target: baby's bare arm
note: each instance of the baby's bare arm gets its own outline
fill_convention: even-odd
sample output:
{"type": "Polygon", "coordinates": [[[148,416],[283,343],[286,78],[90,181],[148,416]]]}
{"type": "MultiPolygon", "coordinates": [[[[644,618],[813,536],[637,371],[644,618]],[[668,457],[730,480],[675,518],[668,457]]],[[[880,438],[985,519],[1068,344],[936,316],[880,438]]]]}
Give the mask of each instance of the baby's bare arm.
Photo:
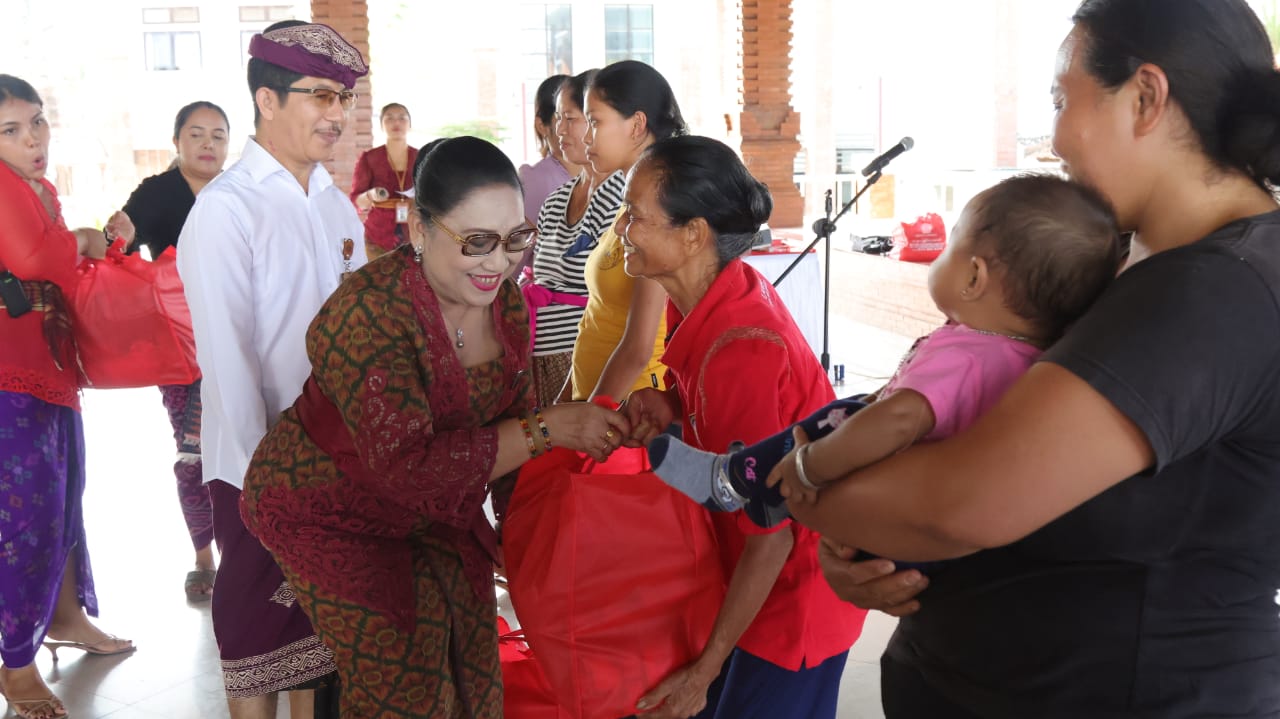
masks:
{"type": "Polygon", "coordinates": [[[936,422],[932,408],[923,395],[913,390],[901,389],[853,414],[829,435],[812,443],[805,456],[805,468],[810,480],[816,483],[832,482],[864,467],[886,458],[906,448],[933,430],[936,422]]]}

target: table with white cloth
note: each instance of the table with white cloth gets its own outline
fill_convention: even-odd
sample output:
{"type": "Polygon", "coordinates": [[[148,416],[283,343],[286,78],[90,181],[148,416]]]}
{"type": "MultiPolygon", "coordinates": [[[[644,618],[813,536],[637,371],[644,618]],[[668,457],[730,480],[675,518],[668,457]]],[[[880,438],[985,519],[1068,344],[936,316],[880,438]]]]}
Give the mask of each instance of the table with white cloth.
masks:
{"type": "MultiPolygon", "coordinates": [[[[823,292],[823,280],[817,253],[810,251],[776,289],[787,308],[817,357],[821,358],[822,350],[823,292]]],[[[756,269],[772,284],[797,257],[800,253],[796,251],[756,251],[743,257],[744,261],[756,269]]]]}

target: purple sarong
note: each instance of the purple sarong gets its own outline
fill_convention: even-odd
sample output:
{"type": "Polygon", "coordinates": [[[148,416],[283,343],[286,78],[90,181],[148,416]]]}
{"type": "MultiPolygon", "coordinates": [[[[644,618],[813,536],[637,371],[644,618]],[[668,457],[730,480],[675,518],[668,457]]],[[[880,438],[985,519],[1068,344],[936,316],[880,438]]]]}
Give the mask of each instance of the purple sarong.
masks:
{"type": "Polygon", "coordinates": [[[83,425],[79,413],[71,408],[48,403],[25,394],[0,392],[0,657],[6,667],[17,668],[30,664],[44,639],[54,609],[67,559],[74,549],[78,561],[77,594],[81,606],[94,617],[99,612],[85,540],[82,499],[85,482],[83,425]]]}
{"type": "Polygon", "coordinates": [[[227,482],[215,479],[207,486],[214,509],[215,535],[221,558],[211,603],[214,634],[220,651],[225,691],[229,698],[246,698],[281,691],[314,687],[315,682],[336,671],[331,650],[320,641],[277,562],[245,525],[240,514],[240,490],[227,482]]]}

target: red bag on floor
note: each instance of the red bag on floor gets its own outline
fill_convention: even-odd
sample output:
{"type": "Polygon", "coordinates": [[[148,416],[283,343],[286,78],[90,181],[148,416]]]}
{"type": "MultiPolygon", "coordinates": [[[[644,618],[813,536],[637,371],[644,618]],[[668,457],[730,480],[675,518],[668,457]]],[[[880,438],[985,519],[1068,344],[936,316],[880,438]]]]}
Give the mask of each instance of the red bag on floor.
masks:
{"type": "Polygon", "coordinates": [[[892,235],[896,257],[904,262],[931,262],[939,256],[946,247],[946,232],[945,225],[941,217],[935,213],[927,213],[919,217],[913,222],[902,222],[894,230],[892,235]]]}
{"type": "Polygon", "coordinates": [[[562,448],[527,463],[520,473],[502,532],[512,604],[559,704],[575,719],[613,719],[634,714],[636,701],[672,672],[698,657],[710,633],[724,597],[725,583],[715,538],[707,512],[651,474],[644,450],[622,448],[603,464],[562,448]]]}
{"type": "Polygon", "coordinates": [[[569,719],[569,715],[557,706],[552,690],[525,639],[522,630],[512,632],[504,618],[498,617],[499,653],[504,685],[504,703],[503,714],[506,719],[569,719]]]}
{"type": "Polygon", "coordinates": [[[191,319],[176,266],[176,253],[171,247],[150,263],[136,255],[122,255],[116,243],[102,260],[85,260],[80,267],[81,278],[69,305],[80,364],[87,385],[96,388],[119,388],[190,384],[199,378],[191,319]]]}

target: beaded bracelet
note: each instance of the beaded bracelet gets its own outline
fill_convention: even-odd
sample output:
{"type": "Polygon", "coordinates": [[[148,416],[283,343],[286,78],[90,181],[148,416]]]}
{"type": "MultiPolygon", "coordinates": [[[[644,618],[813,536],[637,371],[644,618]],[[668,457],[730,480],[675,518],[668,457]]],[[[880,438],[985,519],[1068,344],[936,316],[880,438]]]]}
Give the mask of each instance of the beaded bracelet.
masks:
{"type": "Polygon", "coordinates": [[[549,430],[539,407],[535,407],[533,412],[540,429],[542,437],[544,441],[546,450],[550,450],[553,446],[550,436],[549,430]]]}
{"type": "Polygon", "coordinates": [[[535,458],[539,454],[535,445],[534,438],[529,422],[525,416],[519,416],[519,422],[525,438],[530,456],[535,458]]]}

